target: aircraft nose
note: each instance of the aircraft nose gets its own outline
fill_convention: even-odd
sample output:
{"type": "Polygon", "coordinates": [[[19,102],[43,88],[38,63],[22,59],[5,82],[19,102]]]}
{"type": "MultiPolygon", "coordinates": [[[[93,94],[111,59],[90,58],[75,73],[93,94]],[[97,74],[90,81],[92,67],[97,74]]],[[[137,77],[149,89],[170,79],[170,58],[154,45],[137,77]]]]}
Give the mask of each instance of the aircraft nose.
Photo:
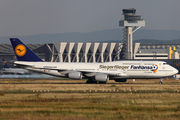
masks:
{"type": "Polygon", "coordinates": [[[179,71],[178,70],[174,68],[174,72],[176,75],[179,71]]]}

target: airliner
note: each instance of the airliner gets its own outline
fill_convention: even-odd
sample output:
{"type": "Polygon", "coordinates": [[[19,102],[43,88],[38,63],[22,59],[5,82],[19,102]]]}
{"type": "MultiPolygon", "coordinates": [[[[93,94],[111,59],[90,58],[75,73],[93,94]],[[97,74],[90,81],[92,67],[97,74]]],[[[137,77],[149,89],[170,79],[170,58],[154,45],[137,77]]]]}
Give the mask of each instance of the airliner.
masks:
{"type": "Polygon", "coordinates": [[[4,59],[3,62],[3,68],[0,72],[2,74],[9,74],[7,75],[11,74],[22,75],[27,74],[31,74],[32,72],[25,69],[19,68],[11,68],[8,66],[6,61],[4,59]]]}
{"type": "Polygon", "coordinates": [[[80,63],[76,62],[72,63],[62,62],[46,62],[41,59],[22,42],[17,38],[10,38],[11,43],[18,61],[15,61],[13,64],[17,67],[33,71],[51,75],[56,76],[79,80],[84,78],[88,79],[86,83],[105,83],[109,81],[110,80],[114,80],[117,82],[126,82],[128,78],[129,79],[155,79],[160,78],[160,82],[158,83],[162,84],[162,78],[172,76],[178,73],[178,70],[163,61],[148,61],[126,60],[109,62],[91,63],[80,63]]]}

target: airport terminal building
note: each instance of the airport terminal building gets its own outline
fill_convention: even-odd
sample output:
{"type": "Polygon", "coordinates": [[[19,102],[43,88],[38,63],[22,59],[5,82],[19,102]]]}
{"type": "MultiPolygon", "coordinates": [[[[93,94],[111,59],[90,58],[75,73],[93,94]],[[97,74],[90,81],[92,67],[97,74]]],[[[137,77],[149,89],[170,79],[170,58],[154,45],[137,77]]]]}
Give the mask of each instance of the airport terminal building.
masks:
{"type": "MultiPolygon", "coordinates": [[[[72,42],[70,43],[64,42],[60,42],[62,43],[56,43],[36,44],[27,44],[28,47],[36,53],[39,57],[45,61],[58,62],[104,62],[121,60],[122,59],[121,55],[123,46],[123,43],[76,43],[72,42]]],[[[180,44],[145,44],[135,43],[133,46],[133,59],[138,60],[162,60],[167,62],[175,67],[179,70],[180,70],[179,64],[180,64],[179,56],[180,50],[180,44]]],[[[11,44],[0,44],[0,59],[11,60],[16,60],[16,58],[13,50],[11,44]]]]}
{"type": "MultiPolygon", "coordinates": [[[[60,43],[56,43],[36,44],[27,44],[28,47],[32,50],[42,59],[46,61],[57,62],[104,62],[120,60],[122,59],[121,54],[123,46],[123,44],[121,43],[75,43],[71,42],[71,43],[62,42],[60,43]]],[[[174,59],[178,60],[180,56],[179,54],[180,52],[180,44],[145,44],[135,43],[133,46],[133,59],[139,59],[137,60],[148,59],[165,59],[163,60],[170,59],[174,59]]],[[[16,60],[16,58],[13,50],[11,44],[0,44],[0,59],[12,60],[16,60]]]]}

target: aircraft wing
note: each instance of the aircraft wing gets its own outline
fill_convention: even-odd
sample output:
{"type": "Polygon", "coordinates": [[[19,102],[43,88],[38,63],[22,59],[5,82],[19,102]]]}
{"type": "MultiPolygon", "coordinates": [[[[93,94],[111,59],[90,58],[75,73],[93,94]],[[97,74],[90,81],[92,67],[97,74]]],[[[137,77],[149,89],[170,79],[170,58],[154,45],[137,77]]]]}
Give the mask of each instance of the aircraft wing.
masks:
{"type": "Polygon", "coordinates": [[[71,72],[81,72],[82,74],[83,75],[87,77],[92,77],[96,75],[97,74],[106,74],[111,77],[120,76],[128,76],[126,74],[118,72],[119,73],[117,73],[113,71],[112,72],[106,71],[102,72],[101,70],[101,72],[88,70],[77,70],[79,69],[75,70],[63,69],[58,69],[54,68],[56,69],[50,68],[40,68],[38,69],[51,70],[55,70],[59,72],[59,73],[67,71],[66,74],[70,73],[71,72]]]}

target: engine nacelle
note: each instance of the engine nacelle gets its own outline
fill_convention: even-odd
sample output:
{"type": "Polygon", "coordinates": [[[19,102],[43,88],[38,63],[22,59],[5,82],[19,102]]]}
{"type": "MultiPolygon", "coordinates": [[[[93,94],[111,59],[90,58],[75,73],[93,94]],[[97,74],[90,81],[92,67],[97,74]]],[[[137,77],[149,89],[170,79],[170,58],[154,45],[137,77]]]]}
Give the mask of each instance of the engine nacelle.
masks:
{"type": "Polygon", "coordinates": [[[127,79],[115,79],[116,82],[127,82],[127,79]]]}
{"type": "Polygon", "coordinates": [[[75,79],[79,80],[82,79],[82,73],[80,72],[70,72],[69,74],[68,72],[68,77],[71,79],[75,79]]]}
{"type": "Polygon", "coordinates": [[[107,74],[103,74],[99,73],[100,74],[96,74],[95,79],[96,81],[103,82],[108,82],[109,80],[109,76],[107,74]]]}

